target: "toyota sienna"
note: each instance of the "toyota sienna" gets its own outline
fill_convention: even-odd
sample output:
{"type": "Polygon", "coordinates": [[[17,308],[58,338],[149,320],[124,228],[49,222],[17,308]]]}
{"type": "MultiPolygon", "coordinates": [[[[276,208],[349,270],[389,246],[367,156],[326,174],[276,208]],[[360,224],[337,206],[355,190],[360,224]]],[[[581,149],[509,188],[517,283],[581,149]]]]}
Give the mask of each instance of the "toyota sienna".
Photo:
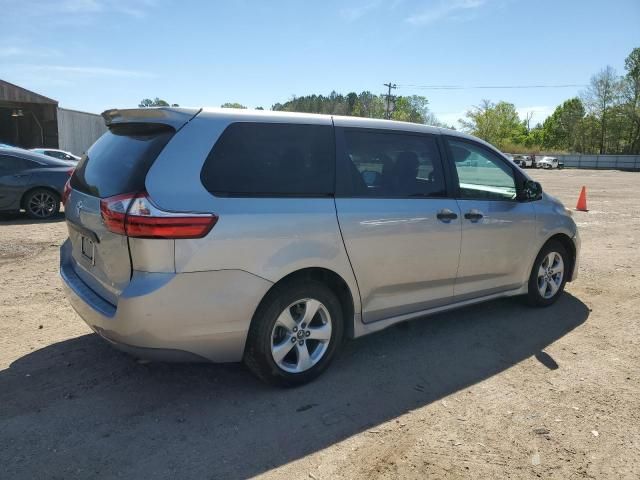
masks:
{"type": "Polygon", "coordinates": [[[71,305],[96,333],[118,348],[143,358],[178,361],[244,362],[261,379],[279,385],[297,385],[313,379],[328,366],[342,342],[414,318],[501,297],[521,295],[533,306],[547,306],[559,299],[566,282],[576,278],[580,242],[576,225],[566,209],[495,148],[480,139],[454,131],[408,123],[350,117],[234,110],[163,108],[106,111],[103,115],[108,129],[79,163],[65,189],[64,200],[69,237],[61,247],[61,275],[71,305]]]}

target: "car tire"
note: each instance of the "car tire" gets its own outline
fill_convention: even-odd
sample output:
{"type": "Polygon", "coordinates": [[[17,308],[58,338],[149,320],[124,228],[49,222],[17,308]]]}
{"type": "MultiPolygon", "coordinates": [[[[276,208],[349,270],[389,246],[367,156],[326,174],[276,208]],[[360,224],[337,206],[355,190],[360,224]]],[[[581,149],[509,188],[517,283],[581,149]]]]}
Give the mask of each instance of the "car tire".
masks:
{"type": "Polygon", "coordinates": [[[529,278],[528,285],[527,301],[530,305],[538,307],[545,307],[555,303],[564,290],[570,268],[570,259],[564,246],[558,241],[553,240],[545,244],[536,258],[529,278]]]}
{"type": "Polygon", "coordinates": [[[324,284],[318,281],[309,279],[295,282],[288,282],[275,288],[269,292],[256,311],[249,330],[244,356],[244,364],[260,379],[270,384],[283,387],[290,387],[304,384],[314,379],[324,371],[333,359],[343,339],[344,323],[342,308],[338,297],[324,284]]]}
{"type": "Polygon", "coordinates": [[[23,200],[23,206],[28,216],[33,219],[40,220],[46,220],[56,215],[60,209],[60,196],[55,192],[49,189],[43,188],[38,188],[27,193],[23,200]]]}

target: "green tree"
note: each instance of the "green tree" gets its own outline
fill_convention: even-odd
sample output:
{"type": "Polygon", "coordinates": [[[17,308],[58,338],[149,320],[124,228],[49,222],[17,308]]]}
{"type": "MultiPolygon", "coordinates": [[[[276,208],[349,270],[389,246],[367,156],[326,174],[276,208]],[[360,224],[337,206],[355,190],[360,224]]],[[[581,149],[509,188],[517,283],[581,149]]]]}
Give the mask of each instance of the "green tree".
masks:
{"type": "Polygon", "coordinates": [[[346,110],[345,114],[350,116],[354,115],[354,112],[358,103],[358,96],[355,92],[351,92],[346,95],[346,110]]]}
{"type": "Polygon", "coordinates": [[[354,116],[373,118],[384,118],[385,110],[385,103],[382,97],[374,94],[369,91],[363,91],[358,96],[357,108],[354,112],[354,116]]]}
{"type": "Polygon", "coordinates": [[[597,153],[600,145],[599,134],[601,126],[598,118],[592,114],[587,114],[582,122],[581,131],[582,153],[597,153]]]}
{"type": "Polygon", "coordinates": [[[625,112],[628,118],[628,132],[626,153],[640,154],[640,48],[634,48],[633,50],[625,60],[625,69],[627,72],[623,80],[622,93],[625,104],[625,112]]]}
{"type": "Polygon", "coordinates": [[[503,148],[509,144],[524,144],[527,134],[526,128],[520,119],[514,105],[507,102],[501,101],[496,104],[488,100],[483,100],[480,105],[474,107],[466,113],[466,120],[460,120],[461,126],[470,133],[486,141],[495,145],[499,148],[503,148]]]}
{"type": "Polygon", "coordinates": [[[235,102],[228,102],[221,105],[221,108],[228,108],[243,109],[247,109],[247,107],[239,103],[235,102]]]}
{"type": "Polygon", "coordinates": [[[179,107],[179,104],[170,104],[164,100],[157,97],[153,98],[155,99],[146,98],[140,101],[138,107],[142,108],[151,107],[159,107],[164,106],[179,107]]]}
{"type": "Polygon", "coordinates": [[[534,150],[539,151],[541,145],[543,145],[544,135],[544,130],[543,125],[538,123],[534,128],[530,129],[525,140],[524,146],[528,148],[534,150]]]}
{"type": "Polygon", "coordinates": [[[594,115],[599,122],[600,128],[600,134],[599,153],[604,154],[607,150],[607,130],[610,110],[619,100],[621,85],[613,67],[608,66],[592,77],[588,88],[583,94],[583,99],[590,113],[594,115]]]}
{"type": "MultiPolygon", "coordinates": [[[[299,97],[294,96],[288,102],[274,104],[271,110],[354,116],[373,118],[384,118],[386,109],[386,102],[383,96],[366,91],[360,93],[350,92],[346,95],[333,91],[327,96],[313,94],[299,97]]],[[[425,97],[413,95],[414,96],[398,96],[395,100],[395,105],[391,115],[391,119],[418,123],[428,123],[434,125],[442,125],[428,108],[428,101],[425,97]]]]}
{"type": "Polygon", "coordinates": [[[422,96],[412,95],[414,96],[400,96],[396,97],[390,119],[415,123],[425,123],[426,118],[428,111],[428,100],[422,96]]]}
{"type": "Polygon", "coordinates": [[[557,107],[553,114],[544,121],[542,128],[542,144],[544,147],[579,152],[583,151],[581,130],[586,111],[582,102],[579,98],[573,98],[566,101],[561,105],[557,107]]]}

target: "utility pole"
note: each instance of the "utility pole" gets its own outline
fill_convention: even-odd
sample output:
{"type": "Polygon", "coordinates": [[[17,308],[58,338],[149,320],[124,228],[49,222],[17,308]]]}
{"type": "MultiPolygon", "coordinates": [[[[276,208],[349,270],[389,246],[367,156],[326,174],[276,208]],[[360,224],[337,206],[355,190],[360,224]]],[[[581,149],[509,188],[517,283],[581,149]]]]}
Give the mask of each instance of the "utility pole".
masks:
{"type": "Polygon", "coordinates": [[[388,93],[386,96],[386,109],[385,118],[388,119],[391,117],[390,104],[392,100],[391,90],[397,88],[397,85],[390,82],[388,83],[382,84],[387,87],[388,87],[388,93]]]}

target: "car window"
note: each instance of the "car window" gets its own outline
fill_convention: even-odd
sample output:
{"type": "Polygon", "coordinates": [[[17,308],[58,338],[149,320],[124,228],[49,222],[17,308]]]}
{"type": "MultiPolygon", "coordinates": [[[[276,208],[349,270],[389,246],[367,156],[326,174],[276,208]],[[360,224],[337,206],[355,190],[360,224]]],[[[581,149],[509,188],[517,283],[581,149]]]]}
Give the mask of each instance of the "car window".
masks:
{"type": "Polygon", "coordinates": [[[44,153],[52,157],[60,159],[66,159],[67,157],[67,155],[62,152],[48,150],[44,152],[44,153]]]}
{"type": "Polygon", "coordinates": [[[431,135],[407,134],[392,132],[346,128],[344,130],[347,170],[344,174],[349,178],[344,196],[385,197],[442,197],[446,195],[446,191],[443,170],[436,139],[431,135]]]}
{"type": "MultiPolygon", "coordinates": [[[[150,124],[123,124],[113,126],[94,143],[78,165],[71,178],[71,186],[75,189],[91,195],[103,198],[119,194],[144,191],[147,172],[161,151],[174,134],[174,129],[162,125],[150,124]]],[[[51,159],[54,161],[68,165],[72,163],[51,159]]]]}
{"type": "Polygon", "coordinates": [[[471,142],[453,139],[449,139],[448,144],[457,172],[461,198],[468,198],[490,200],[512,200],[516,198],[516,185],[514,171],[502,158],[483,147],[471,142]]]}
{"type": "Polygon", "coordinates": [[[319,196],[332,195],[334,191],[335,167],[335,146],[332,127],[327,125],[312,125],[244,122],[230,124],[222,134],[205,161],[201,174],[203,184],[211,193],[218,195],[261,196],[319,196]]]}
{"type": "Polygon", "coordinates": [[[37,165],[30,161],[10,156],[6,156],[2,155],[4,156],[0,156],[0,175],[6,175],[15,174],[27,169],[31,168],[35,168],[37,165]]]}

